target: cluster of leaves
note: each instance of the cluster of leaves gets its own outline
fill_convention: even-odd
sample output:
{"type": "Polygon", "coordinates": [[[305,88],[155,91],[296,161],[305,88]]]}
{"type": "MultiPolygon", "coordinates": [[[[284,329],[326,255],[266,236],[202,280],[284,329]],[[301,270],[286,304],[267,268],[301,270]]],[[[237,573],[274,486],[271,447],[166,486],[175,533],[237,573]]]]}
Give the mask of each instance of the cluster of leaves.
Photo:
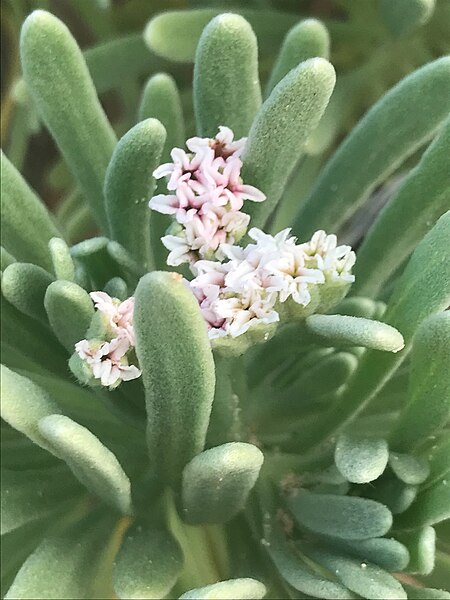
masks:
{"type": "MultiPolygon", "coordinates": [[[[160,239],[168,225],[164,217],[149,211],[146,203],[156,187],[151,173],[186,136],[181,97],[173,79],[164,73],[151,76],[142,93],[138,122],[118,140],[96,95],[141,64],[131,52],[116,65],[110,49],[141,48],[142,41],[116,40],[91,51],[87,62],[65,25],[49,13],[37,11],[25,21],[20,41],[24,82],[19,90],[53,136],[77,187],[53,218],[7,157],[2,154],[2,369],[3,553],[2,582],[7,598],[184,597],[444,598],[448,570],[449,450],[450,254],[449,146],[450,58],[438,58],[407,76],[380,98],[350,132],[316,177],[337,135],[348,86],[339,91],[328,55],[328,29],[316,20],[296,23],[297,15],[245,9],[244,17],[199,9],[164,14],[150,21],[144,37],[153,51],[173,60],[194,60],[193,101],[198,134],[213,135],[221,124],[249,137],[242,163],[245,180],[264,191],[268,201],[250,206],[252,224],[277,230],[282,222],[303,240],[316,229],[342,230],[378,187],[409,162],[386,207],[373,222],[360,248],[351,295],[325,313],[280,328],[269,341],[255,345],[250,335],[211,347],[195,297],[167,268],[160,239]],[[94,314],[88,291],[101,289],[120,299],[135,294],[136,351],[144,376],[111,392],[75,383],[67,364],[75,342],[83,338],[94,314]],[[259,82],[274,49],[268,31],[278,41],[290,27],[269,77],[263,101],[259,82]],[[102,236],[71,243],[93,219],[102,236]]],[[[392,30],[407,22],[407,41],[417,40],[411,32],[431,15],[433,2],[420,1],[401,19],[383,2],[392,30]]],[[[359,28],[354,23],[340,35],[354,31],[356,48],[359,28]]],[[[332,40],[340,30],[330,26],[332,40]]]]}

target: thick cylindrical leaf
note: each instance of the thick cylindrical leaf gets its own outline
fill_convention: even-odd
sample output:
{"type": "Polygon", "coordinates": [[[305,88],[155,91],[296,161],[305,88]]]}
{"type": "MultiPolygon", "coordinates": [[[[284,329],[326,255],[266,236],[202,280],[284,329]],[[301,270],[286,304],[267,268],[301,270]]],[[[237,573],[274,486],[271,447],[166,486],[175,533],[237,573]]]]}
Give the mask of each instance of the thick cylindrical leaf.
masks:
{"type": "Polygon", "coordinates": [[[256,600],[264,598],[266,591],[264,584],[254,579],[248,578],[242,578],[240,579],[233,579],[220,582],[200,588],[193,589],[181,595],[179,600],[201,600],[206,599],[225,600],[235,598],[239,598],[245,600],[256,600]]]}
{"type": "Polygon", "coordinates": [[[55,598],[62,599],[84,598],[99,597],[92,595],[94,583],[98,575],[99,565],[104,557],[107,546],[107,538],[113,533],[114,522],[111,516],[97,519],[101,515],[97,514],[77,522],[69,528],[45,538],[23,564],[5,598],[10,600],[18,598],[30,598],[44,600],[55,598]]]}
{"type": "Polygon", "coordinates": [[[354,497],[319,494],[315,494],[305,491],[301,491],[289,498],[288,504],[298,523],[310,530],[320,534],[351,540],[359,540],[383,536],[390,528],[392,524],[392,514],[386,507],[379,503],[369,499],[354,497]]]}
{"type": "Polygon", "coordinates": [[[33,469],[21,471],[2,470],[2,483],[1,510],[2,514],[1,529],[2,536],[9,532],[35,520],[41,519],[61,509],[64,502],[70,501],[76,496],[81,496],[83,492],[82,488],[66,468],[60,464],[56,467],[48,469],[33,469]]]}
{"type": "Polygon", "coordinates": [[[58,456],[64,460],[81,483],[87,487],[89,491],[99,496],[108,504],[125,514],[130,514],[132,510],[130,486],[130,482],[114,454],[102,444],[98,438],[87,429],[67,417],[60,415],[51,415],[40,420],[38,425],[40,434],[55,451],[58,456]]]}
{"type": "Polygon", "coordinates": [[[39,420],[52,414],[59,413],[59,407],[45,391],[26,377],[21,376],[2,365],[1,370],[1,386],[2,392],[1,417],[14,428],[26,435],[36,444],[58,456],[58,454],[39,431],[38,424],[39,420]]]}
{"type": "Polygon", "coordinates": [[[114,589],[119,598],[136,599],[157,599],[166,597],[176,582],[182,570],[184,559],[180,546],[168,531],[139,524],[132,526],[126,533],[119,551],[115,559],[113,574],[113,581],[114,589]]]}
{"type": "Polygon", "coordinates": [[[7,267],[4,271],[1,284],[2,292],[7,300],[21,312],[45,323],[47,322],[47,317],[44,306],[44,299],[47,288],[53,281],[53,277],[46,271],[42,268],[33,264],[16,262],[7,267]]]}
{"type": "Polygon", "coordinates": [[[16,262],[16,259],[2,246],[0,246],[0,270],[2,271],[6,269],[6,267],[15,262],[16,262]]]}
{"type": "Polygon", "coordinates": [[[286,375],[295,380],[290,382],[285,390],[280,391],[281,381],[277,381],[264,399],[257,399],[251,407],[249,421],[256,424],[260,424],[266,430],[281,430],[294,421],[302,418],[305,408],[313,405],[328,395],[336,392],[349,378],[357,366],[358,360],[354,355],[348,352],[331,352],[324,356],[310,357],[306,355],[304,362],[302,360],[292,363],[287,370],[286,375]]]}
{"type": "Polygon", "coordinates": [[[341,315],[320,315],[318,314],[307,317],[306,322],[307,328],[315,334],[328,340],[334,345],[347,344],[354,346],[360,346],[388,352],[397,352],[401,350],[405,344],[401,333],[391,326],[381,322],[363,318],[341,315]]]}
{"type": "Polygon", "coordinates": [[[413,600],[450,600],[450,592],[446,591],[442,589],[438,589],[419,587],[415,587],[405,584],[403,584],[404,589],[406,590],[408,599],[413,600]]]}
{"type": "Polygon", "coordinates": [[[385,471],[389,457],[388,445],[386,440],[378,438],[364,438],[347,433],[340,436],[336,444],[335,453],[335,463],[340,473],[350,482],[359,484],[368,483],[378,478],[385,471]]]}
{"type": "Polygon", "coordinates": [[[91,288],[95,290],[102,289],[106,282],[113,277],[121,274],[116,262],[110,255],[108,251],[108,246],[109,240],[105,237],[94,237],[80,242],[71,248],[71,256],[83,266],[88,275],[88,279],[90,280],[91,288]]]}
{"type": "Polygon", "coordinates": [[[76,42],[67,28],[60,20],[47,12],[39,10],[32,13],[26,20],[23,26],[21,36],[21,55],[24,77],[40,115],[55,139],[69,167],[72,171],[88,201],[100,227],[106,228],[106,216],[103,200],[103,180],[116,140],[114,132],[107,119],[98,99],[83,56],[76,42]]]}
{"type": "Polygon", "coordinates": [[[319,21],[315,19],[307,19],[300,22],[289,31],[284,40],[276,62],[272,70],[270,78],[267,86],[267,94],[269,94],[275,85],[292,69],[305,60],[316,57],[329,58],[329,49],[330,41],[328,32],[325,26],[319,21]]]}
{"type": "Polygon", "coordinates": [[[400,416],[392,435],[392,444],[395,449],[404,451],[415,447],[434,433],[446,425],[450,416],[450,370],[448,366],[450,362],[450,312],[446,311],[426,319],[419,328],[415,335],[413,344],[410,386],[408,401],[400,416]]]}
{"type": "Polygon", "coordinates": [[[435,8],[436,0],[397,0],[393,2],[390,0],[381,0],[381,13],[386,24],[390,31],[396,36],[400,36],[408,34],[428,21],[431,17],[435,8]]]}
{"type": "Polygon", "coordinates": [[[400,528],[413,529],[436,524],[446,520],[450,518],[450,486],[448,478],[444,478],[418,495],[415,501],[407,511],[399,517],[395,524],[400,528]]]}
{"type": "Polygon", "coordinates": [[[231,442],[205,451],[193,458],[185,467],[183,473],[182,495],[183,517],[186,521],[193,524],[210,523],[222,523],[228,521],[244,508],[250,493],[257,480],[264,458],[263,454],[257,447],[250,444],[238,442],[231,442]]]}
{"type": "Polygon", "coordinates": [[[430,574],[433,570],[435,562],[436,534],[433,527],[424,527],[426,528],[405,532],[398,533],[397,537],[408,549],[410,556],[410,561],[408,565],[408,572],[424,575],[430,574]]]}
{"type": "Polygon", "coordinates": [[[61,343],[69,352],[73,352],[75,343],[84,338],[91,322],[94,312],[93,302],[86,291],[75,283],[68,281],[59,280],[52,283],[48,286],[45,296],[44,303],[49,322],[55,335],[61,343]]]}
{"type": "Polygon", "coordinates": [[[1,185],[2,195],[1,210],[2,232],[2,244],[8,252],[12,253],[17,260],[32,262],[48,270],[52,269],[52,263],[48,247],[48,243],[51,238],[59,235],[58,229],[43,204],[29,187],[21,175],[1,151],[1,185]]]}
{"type": "Polygon", "coordinates": [[[450,100],[450,58],[444,57],[426,65],[406,77],[379,100],[367,113],[343,142],[324,168],[308,198],[301,208],[293,227],[294,233],[302,239],[307,238],[317,229],[336,231],[357,209],[367,199],[374,188],[383,181],[409,156],[431,137],[448,116],[448,108],[450,100]],[[415,115],[414,119],[409,118],[411,114],[415,115]]]}
{"type": "MultiPolygon", "coordinates": [[[[203,30],[210,20],[223,12],[223,10],[211,8],[206,9],[169,11],[156,15],[148,24],[144,31],[144,39],[152,51],[170,60],[185,62],[194,62],[196,48],[203,30]]],[[[250,9],[234,10],[250,22],[260,41],[260,51],[272,55],[274,46],[281,42],[288,29],[295,25],[298,20],[298,16],[294,14],[258,9],[250,9]]]]}
{"type": "Polygon", "coordinates": [[[322,574],[313,569],[310,564],[306,563],[293,544],[286,540],[277,524],[272,524],[270,535],[265,539],[267,552],[280,575],[294,589],[310,597],[323,598],[329,600],[351,600],[356,596],[340,583],[327,578],[322,574]]]}
{"type": "Polygon", "coordinates": [[[120,243],[133,257],[136,261],[148,268],[150,264],[150,232],[149,228],[150,212],[148,201],[154,189],[155,181],[152,175],[159,163],[166,137],[164,127],[155,119],[148,119],[137,124],[121,138],[116,147],[106,173],[105,184],[105,195],[106,209],[112,238],[120,243]]]}
{"type": "Polygon", "coordinates": [[[175,81],[171,75],[164,73],[158,73],[149,79],[143,91],[139,109],[139,121],[151,118],[157,119],[164,127],[166,131],[166,139],[161,159],[161,163],[170,160],[170,151],[175,147],[182,147],[185,140],[185,131],[181,100],[179,92],[175,81]]]}
{"type": "Polygon", "coordinates": [[[322,441],[353,418],[375,398],[378,392],[405,358],[410,347],[414,333],[425,319],[435,313],[446,309],[450,303],[450,246],[448,242],[450,235],[450,211],[440,218],[432,230],[426,235],[413,254],[391,297],[387,310],[383,318],[386,322],[401,332],[405,341],[405,349],[397,354],[368,351],[362,358],[357,369],[342,396],[330,409],[324,417],[318,419],[314,425],[302,432],[303,447],[309,447],[322,441]]]}
{"type": "Polygon", "coordinates": [[[336,539],[327,539],[327,547],[333,546],[362,561],[373,563],[390,572],[396,572],[404,570],[409,565],[410,557],[407,547],[395,539],[389,538],[371,538],[371,539],[356,541],[348,541],[336,539]]]}
{"type": "Polygon", "coordinates": [[[304,145],[310,133],[317,125],[327,105],[335,83],[335,73],[331,64],[320,58],[313,58],[304,62],[287,74],[274,89],[256,116],[249,134],[247,143],[243,156],[243,178],[245,182],[256,186],[266,194],[267,198],[264,202],[252,204],[248,209],[252,219],[252,226],[258,227],[263,226],[278,202],[289,177],[292,171],[302,154],[304,145]]]}
{"type": "Polygon", "coordinates": [[[52,261],[53,271],[58,280],[75,281],[75,266],[71,257],[68,245],[61,238],[53,237],[49,242],[49,249],[52,261]]]}
{"type": "MultiPolygon", "coordinates": [[[[6,344],[15,351],[16,356],[21,355],[39,366],[45,371],[49,371],[60,376],[67,374],[67,361],[68,357],[56,339],[49,332],[48,327],[36,320],[23,314],[7,301],[2,294],[0,298],[1,308],[0,312],[1,316],[2,344],[6,344]]],[[[3,356],[5,364],[9,365],[9,359],[13,357],[6,352],[3,356]]]]}
{"type": "Polygon", "coordinates": [[[363,597],[367,597],[377,600],[406,600],[407,596],[400,583],[393,576],[373,565],[340,555],[324,549],[320,547],[315,548],[311,547],[304,547],[307,554],[321,565],[330,571],[335,574],[336,578],[341,582],[349,589],[363,597]]]}
{"type": "Polygon", "coordinates": [[[125,281],[120,277],[113,277],[106,283],[104,287],[104,291],[112,297],[117,298],[123,301],[130,295],[128,291],[128,287],[125,281]]]}
{"type": "Polygon", "coordinates": [[[185,286],[179,275],[172,273],[155,272],[144,276],[140,281],[135,294],[134,324],[136,335],[136,350],[146,391],[146,402],[148,418],[147,433],[150,459],[153,466],[163,478],[178,486],[183,468],[194,456],[203,450],[214,393],[214,361],[204,321],[194,296],[185,286]]]}
{"type": "Polygon", "coordinates": [[[432,485],[442,479],[450,476],[450,438],[447,436],[443,436],[439,443],[434,445],[429,453],[428,458],[430,465],[430,474],[426,482],[426,487],[432,485]]]}
{"type": "Polygon", "coordinates": [[[389,458],[389,464],[393,472],[400,480],[409,485],[418,485],[424,482],[430,473],[430,467],[425,459],[406,454],[392,453],[391,451],[389,458]]]}
{"type": "Polygon", "coordinates": [[[417,497],[418,487],[414,485],[406,484],[400,480],[391,473],[387,472],[383,476],[379,478],[372,488],[368,490],[367,495],[372,498],[388,507],[391,512],[395,515],[405,512],[411,505],[417,497]]]}
{"type": "Polygon", "coordinates": [[[253,30],[245,19],[235,14],[224,14],[216,17],[205,27],[197,46],[193,80],[194,104],[197,123],[197,131],[199,135],[209,137],[216,135],[219,126],[231,127],[237,139],[247,135],[255,115],[261,106],[261,92],[259,83],[257,42],[253,30]]]}
{"type": "Polygon", "coordinates": [[[375,296],[382,288],[386,281],[404,261],[423,237],[450,205],[450,189],[448,173],[450,172],[450,120],[448,120],[443,129],[430,145],[415,168],[411,170],[368,231],[358,252],[358,259],[353,269],[356,278],[351,293],[375,296]]]}

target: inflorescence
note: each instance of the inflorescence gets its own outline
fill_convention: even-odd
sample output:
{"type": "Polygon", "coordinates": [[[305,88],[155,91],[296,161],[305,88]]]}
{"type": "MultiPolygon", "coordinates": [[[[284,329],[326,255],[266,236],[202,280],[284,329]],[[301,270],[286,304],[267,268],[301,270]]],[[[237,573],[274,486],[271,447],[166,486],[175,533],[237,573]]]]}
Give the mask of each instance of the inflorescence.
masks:
{"type": "MultiPolygon", "coordinates": [[[[273,236],[255,228],[248,230],[250,216],[241,211],[245,201],[262,202],[266,198],[262,191],[243,182],[241,176],[242,162],[240,158],[247,139],[234,140],[234,133],[228,127],[220,127],[216,138],[191,138],[185,143],[190,153],[175,147],[171,153],[173,162],[161,165],[153,174],[156,179],[167,177],[167,194],[157,194],[148,202],[151,209],[172,216],[173,221],[161,242],[169,251],[167,264],[174,267],[187,262],[194,278],[185,282],[197,299],[211,339],[227,336],[234,338],[243,334],[256,324],[271,324],[282,320],[285,305],[291,308],[286,314],[292,315],[292,307],[304,308],[324,289],[340,286],[345,290],[355,280],[351,272],[356,257],[350,246],[337,244],[337,237],[318,230],[308,242],[299,244],[288,228],[273,236]],[[244,247],[237,244],[247,232],[253,242],[244,247]]],[[[77,354],[92,371],[92,377],[111,388],[140,375],[134,351],[133,311],[134,301],[132,297],[123,302],[110,298],[105,292],[93,292],[91,296],[97,309],[108,322],[106,339],[81,340],[75,347],[77,354]]]]}

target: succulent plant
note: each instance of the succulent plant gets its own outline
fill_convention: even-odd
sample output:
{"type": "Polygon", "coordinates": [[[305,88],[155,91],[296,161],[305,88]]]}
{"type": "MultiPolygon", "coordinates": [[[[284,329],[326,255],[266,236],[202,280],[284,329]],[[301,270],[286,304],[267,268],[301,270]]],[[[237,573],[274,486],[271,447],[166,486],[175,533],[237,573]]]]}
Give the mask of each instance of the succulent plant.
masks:
{"type": "MultiPolygon", "coordinates": [[[[378,99],[353,128],[346,101],[355,81],[335,84],[327,27],[315,19],[296,23],[293,14],[251,8],[232,13],[200,8],[156,16],[144,31],[148,46],[168,60],[194,61],[192,94],[197,138],[189,121],[190,90],[181,94],[170,74],[154,74],[144,86],[135,124],[118,139],[96,94],[110,86],[101,47],[85,57],[62,20],[39,9],[23,23],[20,42],[23,80],[15,86],[31,122],[43,122],[54,138],[77,187],[52,215],[8,158],[2,153],[2,585],[4,598],[448,598],[450,490],[450,377],[450,57],[437,58],[408,74],[378,99]],[[363,217],[382,190],[389,200],[368,226],[363,217]],[[273,28],[276,40],[287,32],[275,61],[263,44],[273,28]],[[337,147],[340,114],[349,131],[337,147]],[[356,255],[347,243],[338,245],[335,233],[358,245],[356,255]],[[89,229],[98,234],[79,241],[89,229]]],[[[384,17],[398,44],[432,16],[434,1],[381,2],[384,17]]],[[[143,65],[122,60],[117,69],[125,81],[128,67],[136,76],[143,65]]]]}

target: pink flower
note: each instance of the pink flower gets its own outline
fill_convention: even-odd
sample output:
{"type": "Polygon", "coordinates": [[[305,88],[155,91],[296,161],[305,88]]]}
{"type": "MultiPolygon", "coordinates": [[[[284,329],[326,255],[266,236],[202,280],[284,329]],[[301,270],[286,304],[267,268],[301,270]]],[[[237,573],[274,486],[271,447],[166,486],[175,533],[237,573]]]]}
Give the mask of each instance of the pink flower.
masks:
{"type": "Polygon", "coordinates": [[[135,338],[133,324],[134,298],[131,297],[122,302],[114,298],[111,298],[106,292],[90,292],[90,296],[94,303],[96,308],[108,318],[108,323],[114,333],[117,337],[124,338],[128,340],[129,345],[135,345],[135,338]]]}
{"type": "Polygon", "coordinates": [[[138,378],[142,373],[135,365],[129,365],[125,355],[130,348],[128,340],[123,337],[121,338],[115,338],[108,342],[100,340],[81,340],[75,344],[75,349],[78,355],[91,367],[92,371],[93,377],[100,380],[102,385],[112,389],[116,387],[123,381],[127,381],[138,378]]]}
{"type": "Polygon", "coordinates": [[[248,215],[239,211],[246,200],[260,202],[265,200],[265,195],[255,187],[244,184],[240,176],[242,161],[238,158],[245,145],[245,139],[234,141],[232,130],[220,126],[218,135],[214,138],[191,138],[186,143],[191,154],[175,147],[171,154],[173,162],[162,165],[153,173],[156,178],[169,177],[167,188],[170,194],[158,194],[150,200],[149,205],[151,209],[173,216],[177,223],[184,227],[174,235],[173,227],[161,241],[170,251],[167,264],[174,266],[187,262],[191,264],[197,260],[211,257],[214,252],[219,251],[222,244],[235,244],[245,234],[249,220],[248,215]]]}

